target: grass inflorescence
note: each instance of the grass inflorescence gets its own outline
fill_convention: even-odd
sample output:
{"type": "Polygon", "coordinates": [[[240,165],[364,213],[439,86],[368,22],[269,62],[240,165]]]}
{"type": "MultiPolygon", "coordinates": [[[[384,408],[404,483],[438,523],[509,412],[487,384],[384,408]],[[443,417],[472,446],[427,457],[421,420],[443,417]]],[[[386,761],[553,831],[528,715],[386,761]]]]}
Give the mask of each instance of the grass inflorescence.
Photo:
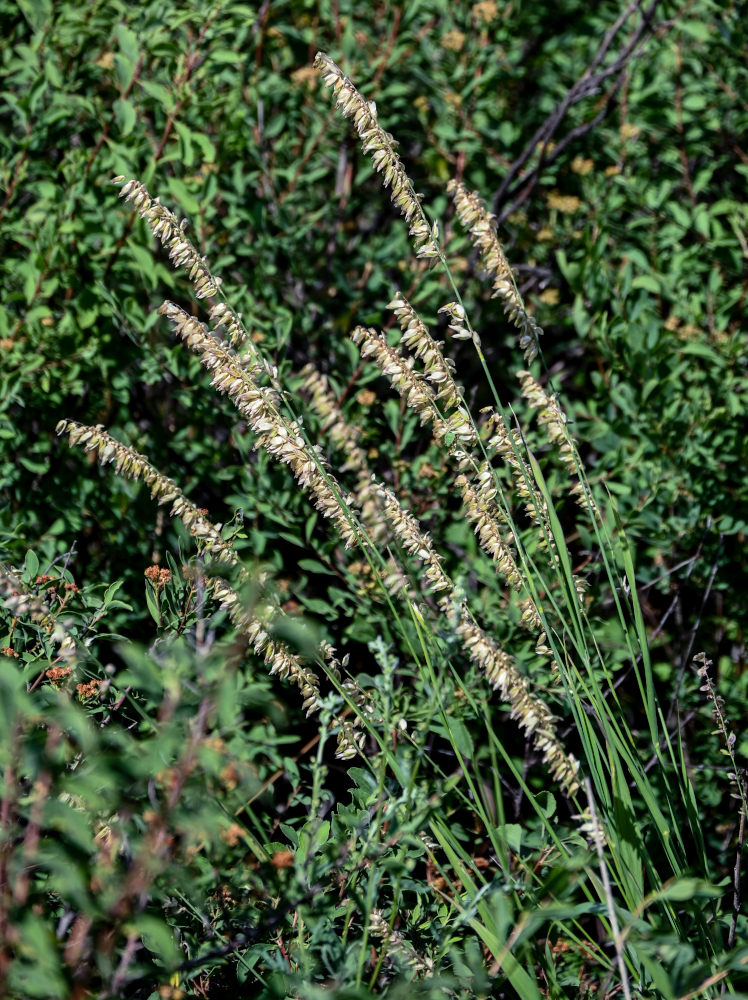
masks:
{"type": "MultiPolygon", "coordinates": [[[[350,333],[369,383],[388,384],[418,428],[434,470],[434,499],[412,496],[365,445],[366,429],[351,424],[334,382],[310,361],[298,373],[273,364],[231,303],[231,294],[188,236],[188,228],[139,181],[116,177],[120,192],[166,249],[173,267],[184,269],[205,315],[167,300],[158,311],[232,404],[261,461],[275,462],[321,517],[331,541],[315,566],[346,588],[345,609],[316,630],[278,598],[272,577],[172,479],[103,428],[62,419],[57,432],[121,476],[142,482],[182,526],[197,555],[146,573],[160,639],[146,652],[130,644],[120,674],[86,659],[87,623],[44,608],[32,572],[24,583],[3,569],[0,576],[11,614],[24,622],[30,659],[46,644],[69,674],[49,676],[51,719],[38,751],[56,763],[40,767],[26,813],[5,785],[3,811],[27,831],[0,856],[4,867],[35,856],[47,788],[97,749],[112,755],[119,739],[133,754],[131,782],[151,804],[135,815],[124,794],[112,805],[67,797],[65,821],[94,825],[81,850],[123,876],[108,896],[99,883],[77,888],[101,903],[89,913],[71,885],[52,902],[38,886],[33,920],[56,910],[64,974],[105,995],[138,995],[146,980],[163,996],[206,995],[228,966],[254,995],[318,996],[323,988],[396,995],[404,982],[434,996],[710,996],[735,979],[740,865],[732,897],[712,885],[720,876],[708,856],[684,747],[661,711],[630,546],[610,495],[591,484],[561,396],[543,363],[542,331],[523,299],[492,214],[478,195],[456,178],[446,185],[454,212],[446,226],[429,217],[377,109],[328,56],[319,53],[315,66],[407,224],[415,253],[415,280],[439,272],[438,294],[425,311],[393,286],[387,328],[353,323],[350,333]],[[519,408],[502,397],[449,260],[458,221],[477,255],[479,273],[517,331],[519,408]],[[300,692],[297,720],[309,739],[292,761],[262,739],[273,712],[270,675],[300,692]],[[474,351],[486,381],[486,406],[472,407],[451,344],[474,351]],[[98,715],[102,735],[84,725],[75,739],[65,730],[65,712],[113,690],[98,715]],[[283,782],[293,787],[287,816],[273,811],[272,791],[283,782]],[[358,643],[346,624],[352,608],[374,633],[358,643]],[[592,541],[584,570],[575,544],[580,533],[592,541]],[[156,954],[164,972],[159,986],[144,952],[156,954]],[[252,697],[264,707],[262,721],[253,716],[252,697]]],[[[721,703],[709,683],[705,659],[700,672],[725,740],[744,818],[745,791],[721,703]]],[[[29,976],[12,940],[0,961],[0,976],[18,992],[29,976]]],[[[18,911],[32,890],[26,883],[0,900],[0,915],[18,911]]],[[[35,731],[21,689],[4,670],[28,732],[35,731]]],[[[50,995],[60,995],[63,973],[49,973],[50,995]]]]}

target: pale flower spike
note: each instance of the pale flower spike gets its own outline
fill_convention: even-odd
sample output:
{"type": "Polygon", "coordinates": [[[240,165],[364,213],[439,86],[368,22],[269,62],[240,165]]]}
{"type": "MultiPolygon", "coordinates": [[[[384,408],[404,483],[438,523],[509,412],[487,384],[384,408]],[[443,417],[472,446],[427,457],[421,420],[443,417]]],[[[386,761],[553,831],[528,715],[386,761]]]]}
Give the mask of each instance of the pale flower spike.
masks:
{"type": "Polygon", "coordinates": [[[430,423],[437,442],[444,447],[462,473],[455,478],[455,485],[460,489],[466,514],[482,547],[495,564],[498,572],[514,590],[521,589],[522,582],[510,541],[505,539],[502,527],[506,520],[495,500],[496,494],[492,469],[487,461],[476,462],[471,453],[478,443],[477,435],[464,403],[463,394],[452,375],[453,363],[443,357],[441,347],[430,335],[416,312],[406,299],[398,296],[389,305],[398,317],[403,332],[402,343],[414,350],[415,356],[424,362],[425,377],[437,385],[436,393],[415,369],[411,361],[406,361],[395,347],[389,345],[384,335],[363,327],[357,327],[351,336],[360,349],[362,358],[372,357],[409,407],[419,414],[422,424],[430,423]],[[438,404],[453,411],[448,417],[442,413],[438,404]]]}
{"type": "Polygon", "coordinates": [[[502,699],[511,706],[511,716],[527,734],[566,795],[572,797],[579,789],[579,761],[565,750],[556,732],[555,719],[547,704],[530,690],[530,683],[517,669],[511,657],[476,622],[464,602],[459,599],[456,588],[441,566],[442,559],[435,551],[429,534],[423,530],[418,520],[406,511],[391,490],[381,486],[380,491],[389,525],[405,550],[421,562],[425,569],[421,582],[434,594],[439,610],[449,619],[457,612],[458,620],[455,631],[471,661],[484,671],[490,684],[500,692],[502,699]]]}
{"type": "Polygon", "coordinates": [[[325,463],[318,446],[312,447],[305,439],[299,424],[282,416],[280,412],[280,397],[274,389],[259,385],[251,370],[243,366],[239,357],[210,333],[206,326],[172,302],[166,301],[158,311],[167,317],[186,345],[200,356],[201,363],[212,375],[212,385],[221,393],[227,395],[256,435],[255,448],[261,447],[276,460],[289,466],[300,486],[309,493],[323,516],[332,519],[347,547],[357,543],[364,544],[354,523],[355,505],[353,498],[341,490],[325,463]]]}
{"type": "Polygon", "coordinates": [[[467,229],[480,252],[483,265],[493,280],[493,295],[503,300],[504,309],[510,320],[520,331],[519,346],[528,364],[538,355],[538,341],[543,331],[528,313],[517,289],[511,269],[497,236],[494,216],[488,211],[479,196],[454,179],[450,181],[447,188],[454,201],[458,216],[463,226],[467,229]]]}
{"type": "MultiPolygon", "coordinates": [[[[551,709],[518,670],[512,657],[476,622],[462,594],[445,571],[429,535],[390,490],[369,477],[366,458],[355,433],[346,424],[326,381],[309,367],[303,372],[304,388],[321,419],[324,431],[349,458],[345,466],[358,480],[355,498],[342,491],[323,459],[320,447],[310,445],[300,422],[282,415],[283,392],[276,374],[251,344],[242,358],[230,348],[248,341],[240,318],[223,302],[212,305],[211,321],[226,332],[227,347],[205,326],[174,303],[166,302],[161,309],[185,343],[198,353],[219,392],[227,394],[256,435],[258,446],[292,470],[299,484],[311,494],[319,510],[333,521],[347,547],[393,538],[424,567],[420,581],[459,639],[468,658],[485,673],[538,751],[565,794],[573,796],[579,788],[578,761],[562,746],[551,709]],[[362,532],[361,521],[380,525],[380,531],[362,532]]],[[[520,442],[497,415],[485,423],[490,435],[483,448],[448,359],[407,300],[398,293],[390,304],[401,326],[403,346],[415,356],[406,358],[377,331],[359,326],[352,335],[364,358],[373,358],[384,375],[458,465],[455,483],[462,496],[464,510],[482,546],[510,588],[521,592],[524,582],[513,551],[511,526],[499,505],[491,458],[498,455],[508,461],[519,496],[533,520],[543,528],[549,518],[542,498],[533,490],[531,473],[521,456],[520,442]],[[474,458],[480,445],[484,459],[474,458]]],[[[375,102],[368,102],[328,56],[318,52],[315,62],[343,115],[352,119],[363,149],[391,191],[391,200],[407,221],[417,257],[443,260],[437,224],[430,224],[396,150],[395,139],[379,125],[375,102]]],[[[507,314],[520,331],[519,343],[528,363],[538,354],[539,327],[527,312],[496,234],[495,221],[477,196],[454,181],[449,186],[459,218],[472,235],[507,314]]],[[[315,674],[272,637],[263,619],[242,610],[237,594],[223,580],[211,580],[212,593],[276,674],[292,679],[301,689],[307,713],[319,708],[319,683],[315,674]]],[[[168,249],[173,264],[186,267],[199,298],[216,295],[220,283],[184,234],[184,226],[136,181],[128,181],[121,190],[168,249]]],[[[374,708],[353,679],[340,680],[340,667],[331,648],[321,654],[356,709],[354,724],[338,719],[339,757],[347,758],[361,752],[364,736],[360,729],[374,708]]],[[[573,460],[560,407],[525,373],[522,387],[568,466],[573,460]]],[[[471,339],[480,354],[480,337],[470,326],[460,301],[443,306],[454,339],[471,339]]],[[[520,601],[521,625],[536,632],[538,655],[550,653],[541,617],[531,598],[520,601]]],[[[154,488],[162,501],[178,499],[179,514],[188,508],[172,481],[154,488]]],[[[108,440],[99,452],[104,462],[114,457],[121,471],[130,471],[108,440]]]]}
{"type": "Polygon", "coordinates": [[[395,148],[396,143],[393,137],[378,124],[375,102],[366,101],[351,81],[330,57],[318,51],[314,63],[315,68],[323,74],[324,83],[332,88],[337,106],[345,117],[351,118],[361,141],[363,153],[371,155],[372,162],[376,171],[383,174],[384,187],[391,187],[391,200],[409,224],[409,232],[412,236],[417,258],[440,258],[438,225],[429,223],[395,148]]]}
{"type": "MultiPolygon", "coordinates": [[[[150,488],[152,497],[160,504],[171,503],[171,516],[179,518],[204,551],[214,557],[218,571],[238,567],[238,558],[223,538],[220,524],[215,525],[186,497],[173,480],[162,474],[140,453],[116,440],[100,426],[92,427],[61,419],[56,428],[58,434],[68,434],[70,446],[81,446],[85,451],[94,452],[101,466],[113,462],[117,473],[136,481],[141,480],[150,488]]],[[[205,583],[213,597],[228,614],[233,624],[248,637],[254,651],[270,667],[270,673],[291,681],[300,688],[303,698],[303,708],[308,716],[319,708],[319,678],[285,643],[271,637],[268,623],[244,608],[239,595],[229,584],[219,577],[207,577],[205,583]]],[[[358,754],[364,735],[354,730],[348,721],[336,720],[338,727],[338,756],[345,759],[358,754]]],[[[332,648],[326,644],[319,654],[331,663],[331,670],[337,667],[332,648]]],[[[247,579],[246,571],[239,566],[239,579],[247,579]]]]}
{"type": "Polygon", "coordinates": [[[333,394],[326,376],[317,371],[313,364],[309,363],[298,373],[303,377],[302,392],[308,396],[310,405],[321,421],[321,430],[338,449],[347,456],[339,472],[354,472],[357,482],[354,497],[361,521],[374,544],[383,544],[387,537],[386,527],[375,488],[372,484],[372,475],[366,454],[359,444],[360,430],[348,423],[333,394]]]}
{"type": "Polygon", "coordinates": [[[360,346],[362,357],[373,357],[380,369],[410,408],[419,413],[421,423],[431,423],[435,440],[444,447],[461,472],[454,481],[463,498],[463,507],[480,543],[510,587],[518,591],[523,583],[514,557],[510,531],[502,531],[502,525],[506,528],[506,519],[496,501],[493,470],[486,460],[476,461],[470,453],[478,446],[478,437],[464,403],[463,392],[453,378],[454,363],[443,355],[441,345],[433,338],[411,304],[398,293],[388,307],[393,309],[403,332],[401,343],[412,350],[417,358],[423,362],[426,378],[435,385],[436,391],[432,390],[410,363],[376,331],[360,327],[353,330],[352,339],[360,346]],[[446,418],[437,404],[454,411],[446,418]]]}
{"type": "MultiPolygon", "coordinates": [[[[204,259],[184,233],[187,224],[185,219],[181,223],[172,212],[160,203],[158,198],[153,199],[143,184],[135,180],[129,180],[121,188],[119,196],[133,203],[140,216],[147,222],[153,233],[169,251],[169,258],[175,268],[184,267],[194,288],[198,299],[211,297],[217,293],[221,280],[212,275],[204,259]]],[[[114,182],[119,183],[125,178],[117,177],[114,182]]]]}
{"type": "Polygon", "coordinates": [[[433,385],[437,394],[436,398],[448,408],[460,407],[463,403],[463,394],[453,375],[455,368],[454,362],[444,356],[441,344],[433,338],[413,307],[405,297],[397,292],[395,298],[386,306],[394,311],[402,331],[401,343],[413,353],[423,364],[426,377],[433,385]]]}

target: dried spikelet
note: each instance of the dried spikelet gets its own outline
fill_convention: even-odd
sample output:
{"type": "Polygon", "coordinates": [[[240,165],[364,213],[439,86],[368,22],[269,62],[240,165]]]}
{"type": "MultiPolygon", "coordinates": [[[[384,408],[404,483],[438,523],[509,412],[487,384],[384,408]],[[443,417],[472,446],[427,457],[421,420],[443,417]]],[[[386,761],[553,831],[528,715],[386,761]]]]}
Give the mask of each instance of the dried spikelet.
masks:
{"type": "Polygon", "coordinates": [[[448,191],[454,200],[456,210],[462,224],[469,232],[480,252],[483,265],[492,278],[494,296],[502,300],[506,314],[520,332],[519,346],[527,362],[531,362],[538,355],[538,341],[543,331],[528,313],[517,289],[511,269],[498,239],[494,217],[486,208],[479,196],[457,181],[451,180],[448,185],[448,191]]]}
{"type": "Polygon", "coordinates": [[[509,430],[503,417],[488,406],[482,411],[486,416],[486,427],[488,436],[485,447],[489,457],[500,456],[509,468],[517,497],[522,503],[528,517],[540,530],[541,545],[547,547],[547,540],[551,535],[550,522],[545,498],[537,487],[531,467],[523,456],[525,445],[519,428],[509,430]]]}
{"type": "MultiPolygon", "coordinates": [[[[171,515],[179,518],[205,551],[214,556],[219,566],[235,567],[238,563],[237,556],[222,538],[219,525],[213,525],[184,495],[174,481],[160,473],[137,451],[118,442],[100,427],[88,427],[64,419],[57,426],[58,434],[68,433],[71,446],[78,445],[96,453],[102,465],[114,461],[115,471],[135,480],[142,480],[150,487],[152,496],[160,503],[172,503],[171,515]]],[[[223,579],[212,577],[205,581],[214,598],[226,611],[235,627],[248,637],[254,651],[270,668],[270,673],[291,681],[300,688],[303,698],[303,707],[308,715],[319,708],[319,679],[284,643],[271,637],[263,620],[243,607],[237,592],[223,579]]],[[[350,743],[343,739],[344,750],[350,743]]],[[[4,577],[0,573],[0,586],[4,577]]]]}
{"type": "Polygon", "coordinates": [[[521,371],[516,374],[520,382],[522,394],[531,408],[538,410],[538,423],[546,428],[549,441],[556,446],[557,453],[572,474],[576,475],[576,464],[573,443],[568,432],[566,417],[558,403],[556,396],[545,391],[529,371],[521,371]]]}
{"type": "Polygon", "coordinates": [[[526,732],[550,769],[551,774],[566,794],[572,797],[578,789],[578,761],[564,750],[555,731],[555,718],[545,702],[530,690],[529,683],[518,671],[511,658],[475,621],[463,601],[459,599],[454,585],[441,566],[441,559],[435,551],[430,537],[421,527],[417,519],[405,511],[391,491],[381,486],[386,515],[394,533],[404,548],[424,565],[425,569],[422,579],[426,587],[435,594],[440,611],[449,619],[453,618],[456,610],[458,620],[455,630],[469,658],[484,671],[491,685],[499,691],[503,700],[510,705],[511,715],[526,732]]]}
{"type": "Polygon", "coordinates": [[[289,680],[300,688],[304,700],[302,706],[308,716],[319,708],[319,680],[315,673],[294,654],[285,643],[275,639],[267,632],[271,624],[255,614],[244,609],[237,593],[231,586],[221,579],[212,578],[207,581],[208,587],[214,598],[226,612],[237,630],[246,635],[254,651],[270,668],[270,673],[284,680],[289,680]]]}
{"type": "Polygon", "coordinates": [[[454,362],[444,356],[441,344],[430,335],[427,328],[407,299],[398,292],[395,297],[387,306],[394,311],[402,331],[401,343],[407,348],[422,362],[426,378],[432,383],[436,392],[436,399],[448,409],[463,406],[463,392],[454,380],[454,362]]]}
{"type": "MultiPolygon", "coordinates": [[[[446,405],[454,408],[446,418],[438,406],[443,391],[435,392],[420,373],[415,370],[411,359],[406,361],[395,348],[388,344],[384,335],[363,327],[356,327],[351,338],[360,346],[362,358],[372,357],[409,407],[418,412],[422,423],[431,423],[435,440],[447,451],[461,472],[454,481],[461,493],[464,508],[482,548],[489,556],[511,587],[518,589],[521,585],[521,578],[515,561],[511,543],[506,537],[508,528],[506,519],[495,501],[496,491],[491,467],[486,461],[478,462],[470,452],[478,443],[478,436],[461,394],[444,359],[434,363],[434,371],[438,373],[437,385],[448,377],[451,383],[446,389],[446,405]]],[[[399,298],[390,304],[399,312],[410,346],[416,347],[416,356],[433,352],[435,344],[406,300],[399,298]]]]}
{"type": "Polygon", "coordinates": [[[417,258],[440,258],[438,225],[430,224],[420,204],[420,198],[414,190],[401,161],[395,150],[396,143],[392,136],[379,125],[375,103],[366,101],[351,81],[327,54],[318,51],[314,63],[315,68],[323,75],[324,83],[332,88],[337,106],[345,117],[351,118],[361,141],[363,153],[371,155],[372,162],[376,171],[383,174],[384,187],[391,187],[391,199],[408,223],[417,258]]]}
{"type": "Polygon", "coordinates": [[[464,612],[456,630],[462,640],[471,660],[484,670],[492,686],[498,689],[503,700],[511,706],[511,716],[532,740],[534,746],[541,754],[553,777],[567,796],[572,797],[579,788],[578,772],[579,766],[578,761],[564,750],[555,731],[555,718],[543,700],[531,692],[528,680],[517,671],[510,656],[498,647],[494,640],[464,612]]]}
{"type": "MultiPolygon", "coordinates": [[[[220,285],[220,279],[212,275],[206,263],[190,240],[185,236],[186,220],[180,221],[171,211],[161,204],[158,198],[153,199],[143,184],[133,179],[125,182],[120,191],[120,196],[134,205],[140,217],[144,219],[154,234],[169,251],[169,258],[175,268],[184,267],[199,299],[210,297],[216,294],[220,285]]],[[[117,176],[113,183],[121,183],[126,178],[117,176]]]]}
{"type": "Polygon", "coordinates": [[[495,493],[492,473],[485,462],[483,468],[491,478],[479,478],[480,485],[476,487],[466,475],[462,474],[456,478],[455,483],[460,490],[464,509],[482,548],[489,556],[499,572],[513,590],[519,590],[522,586],[522,578],[516,562],[512,545],[510,541],[511,531],[506,517],[494,499],[495,493]],[[506,527],[506,531],[500,530],[503,523],[506,527]]]}
{"type": "Polygon", "coordinates": [[[438,396],[422,374],[415,369],[413,358],[405,360],[396,348],[388,344],[385,335],[372,329],[359,326],[351,333],[351,339],[359,346],[362,358],[372,358],[410,409],[417,413],[422,423],[431,423],[436,441],[448,449],[457,443],[465,448],[477,445],[477,436],[468,412],[464,406],[458,405],[448,417],[443,416],[438,404],[438,396]]]}
{"type": "MultiPolygon", "coordinates": [[[[342,686],[346,696],[364,712],[371,715],[373,710],[370,700],[355,681],[351,678],[342,679],[342,672],[349,664],[349,654],[338,660],[335,649],[329,643],[323,642],[319,651],[320,658],[325,662],[328,670],[342,686]]],[[[337,745],[336,756],[340,759],[349,759],[362,753],[365,734],[362,730],[363,723],[361,714],[357,714],[352,723],[344,717],[336,717],[334,721],[337,727],[337,745]]]]}
{"type": "Polygon", "coordinates": [[[492,470],[487,462],[476,462],[468,452],[478,444],[478,438],[469,413],[463,403],[462,395],[451,377],[451,370],[415,312],[406,300],[399,298],[389,305],[395,309],[405,333],[403,341],[415,349],[416,357],[437,353],[442,360],[434,362],[434,369],[438,374],[437,383],[448,380],[445,402],[455,408],[448,418],[444,418],[437,404],[443,391],[435,393],[396,349],[388,344],[383,334],[361,327],[353,331],[352,339],[361,346],[362,357],[372,357],[407,404],[419,413],[422,422],[432,423],[435,439],[445,448],[462,472],[454,481],[461,492],[464,508],[481,545],[510,585],[517,590],[521,585],[521,579],[507,535],[506,519],[495,501],[496,492],[492,470]]]}
{"type": "MultiPolygon", "coordinates": [[[[716,726],[712,735],[721,734],[726,746],[721,752],[729,758],[732,768],[726,775],[734,789],[730,796],[741,803],[740,812],[742,822],[748,815],[748,802],[746,798],[746,775],[744,769],[738,767],[735,754],[735,749],[739,736],[730,728],[730,722],[726,714],[724,700],[719,694],[710,676],[709,669],[713,664],[703,651],[694,657],[693,663],[697,666],[697,674],[703,683],[698,690],[705,693],[712,705],[712,713],[716,726]]],[[[732,932],[734,936],[734,926],[732,932]]]]}
{"type": "MultiPolygon", "coordinates": [[[[135,179],[124,182],[119,195],[134,203],[137,211],[150,227],[153,233],[169,251],[169,258],[173,266],[186,269],[199,300],[217,295],[221,285],[221,278],[212,274],[205,260],[194,245],[185,235],[187,220],[180,220],[156,198],[152,198],[145,186],[135,179]]],[[[263,370],[272,374],[271,369],[259,355],[251,341],[240,317],[226,302],[216,302],[210,308],[209,315],[216,327],[224,329],[229,346],[236,348],[244,345],[246,353],[242,355],[242,363],[256,371],[263,370]]],[[[116,177],[113,182],[121,183],[125,177],[116,177]]]]}
{"type": "Polygon", "coordinates": [[[461,303],[452,301],[439,309],[439,312],[446,314],[449,318],[448,328],[454,340],[471,340],[476,348],[480,352],[481,342],[479,335],[469,325],[464,307],[461,303]]]}
{"type": "Polygon", "coordinates": [[[330,387],[328,379],[315,368],[313,364],[309,363],[299,373],[303,380],[302,390],[308,398],[313,409],[320,419],[322,433],[326,434],[335,447],[346,453],[346,463],[341,467],[341,471],[349,471],[362,472],[369,477],[370,473],[366,456],[359,444],[360,430],[349,423],[345,418],[330,387]]]}
{"type": "Polygon", "coordinates": [[[361,521],[373,543],[377,545],[383,544],[387,538],[386,523],[382,517],[381,508],[375,488],[372,484],[372,475],[365,452],[359,445],[360,431],[347,421],[330,388],[328,380],[310,363],[305,366],[300,373],[304,380],[300,390],[309,398],[310,405],[321,421],[321,430],[346,457],[344,464],[340,468],[340,472],[351,472],[355,474],[357,483],[354,495],[361,521]]]}
{"type": "Polygon", "coordinates": [[[226,566],[235,566],[238,562],[236,555],[223,538],[220,531],[221,525],[213,525],[182,492],[174,481],[161,473],[142,455],[134,449],[119,442],[106,432],[101,424],[94,427],[79,424],[70,420],[61,420],[56,426],[57,435],[68,433],[69,445],[82,447],[86,451],[95,453],[99,462],[102,466],[112,462],[117,473],[134,480],[141,480],[149,487],[152,497],[160,504],[171,503],[171,516],[179,518],[204,551],[226,566]]]}
{"type": "Polygon", "coordinates": [[[250,341],[242,324],[240,314],[236,314],[227,303],[220,302],[213,305],[209,313],[211,320],[217,328],[223,328],[230,346],[236,349],[246,344],[248,345],[248,352],[241,358],[246,367],[257,367],[258,371],[265,368],[264,363],[260,362],[256,351],[250,341]]]}
{"type": "MultiPolygon", "coordinates": [[[[482,548],[489,556],[500,574],[512,589],[521,590],[522,578],[514,556],[512,526],[495,500],[496,492],[493,471],[487,459],[479,463],[469,452],[479,441],[470,416],[458,391],[453,394],[458,406],[448,418],[443,415],[438,405],[438,396],[420,373],[415,370],[411,359],[405,360],[396,348],[388,344],[385,335],[368,328],[356,327],[351,338],[359,346],[362,358],[372,358],[409,407],[418,413],[422,423],[430,423],[436,440],[457,464],[460,473],[454,481],[461,493],[464,509],[482,548]]],[[[511,437],[500,417],[491,410],[494,426],[488,444],[492,452],[510,460],[517,491],[532,519],[540,529],[542,545],[554,547],[544,496],[535,486],[531,468],[518,454],[521,441],[511,437]]],[[[392,305],[400,311],[400,317],[410,336],[410,343],[427,351],[432,345],[424,337],[425,329],[406,300],[396,299],[392,305]]],[[[521,605],[521,626],[536,632],[542,631],[541,618],[532,598],[528,596],[521,605]]]]}
{"type": "MultiPolygon", "coordinates": [[[[243,608],[239,595],[231,586],[221,579],[211,578],[206,581],[211,594],[226,612],[236,629],[246,635],[254,651],[270,668],[270,673],[294,684],[300,689],[303,699],[302,707],[308,716],[319,709],[319,678],[309,665],[304,663],[285,643],[272,637],[268,630],[270,622],[243,608]]],[[[348,759],[360,753],[365,735],[346,719],[336,718],[338,748],[335,754],[341,759],[348,759]]],[[[347,665],[347,655],[341,662],[336,659],[334,648],[325,642],[320,649],[320,658],[325,660],[331,673],[339,678],[341,668],[347,665]]],[[[278,609],[272,608],[273,617],[278,609]]]]}
{"type": "Polygon", "coordinates": [[[173,303],[165,302],[159,309],[172,323],[176,331],[188,346],[198,354],[204,367],[212,373],[212,385],[220,392],[228,396],[256,435],[255,447],[261,447],[278,461],[289,466],[297,481],[312,497],[316,507],[326,517],[332,520],[346,545],[363,544],[360,531],[356,528],[354,499],[342,490],[326,466],[320,450],[306,442],[299,423],[282,417],[280,396],[274,389],[259,385],[250,369],[243,367],[237,355],[210,333],[207,327],[173,303]]]}
{"type": "Polygon", "coordinates": [[[418,520],[406,511],[399,502],[392,491],[381,485],[379,491],[383,503],[386,517],[395,535],[407,552],[418,559],[426,568],[422,580],[428,589],[436,593],[453,590],[452,582],[441,567],[442,558],[435,552],[430,536],[422,529],[418,520]]]}
{"type": "Polygon", "coordinates": [[[440,415],[436,402],[436,393],[415,368],[413,359],[406,360],[395,347],[389,345],[384,334],[370,328],[359,326],[351,332],[351,339],[359,348],[362,359],[373,359],[382,373],[399,393],[408,407],[419,414],[422,424],[433,420],[434,414],[440,415]]]}
{"type": "Polygon", "coordinates": [[[6,608],[15,616],[30,614],[33,620],[40,622],[49,616],[49,611],[41,596],[30,593],[26,587],[13,571],[4,564],[0,564],[0,595],[6,608]]]}
{"type": "Polygon", "coordinates": [[[601,517],[589,490],[579,478],[581,464],[575,440],[570,433],[566,415],[562,409],[555,394],[548,394],[529,371],[521,371],[516,374],[520,381],[522,393],[530,407],[538,410],[538,423],[545,428],[550,442],[556,447],[556,452],[574,479],[571,491],[580,506],[589,511],[597,520],[601,517]]]}

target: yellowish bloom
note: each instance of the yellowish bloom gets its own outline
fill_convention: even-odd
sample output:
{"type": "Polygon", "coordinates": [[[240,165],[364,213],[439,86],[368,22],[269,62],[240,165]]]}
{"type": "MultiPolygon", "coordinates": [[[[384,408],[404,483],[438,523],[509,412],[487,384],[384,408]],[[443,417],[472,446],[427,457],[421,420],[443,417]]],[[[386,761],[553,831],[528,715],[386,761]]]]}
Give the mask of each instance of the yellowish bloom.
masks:
{"type": "Polygon", "coordinates": [[[578,196],[564,195],[557,191],[553,191],[547,195],[547,203],[549,208],[557,210],[565,214],[572,214],[579,210],[582,203],[578,196]]]}
{"type": "Polygon", "coordinates": [[[482,0],[472,6],[472,13],[475,19],[482,22],[489,23],[495,20],[498,16],[498,11],[497,4],[492,0],[482,0]]]}
{"type": "Polygon", "coordinates": [[[454,29],[447,32],[442,36],[441,41],[443,48],[458,52],[463,48],[466,36],[458,30],[454,29]]]}
{"type": "Polygon", "coordinates": [[[591,159],[586,159],[579,156],[574,158],[571,164],[571,169],[574,173],[585,176],[591,172],[594,168],[594,161],[591,159]]]}

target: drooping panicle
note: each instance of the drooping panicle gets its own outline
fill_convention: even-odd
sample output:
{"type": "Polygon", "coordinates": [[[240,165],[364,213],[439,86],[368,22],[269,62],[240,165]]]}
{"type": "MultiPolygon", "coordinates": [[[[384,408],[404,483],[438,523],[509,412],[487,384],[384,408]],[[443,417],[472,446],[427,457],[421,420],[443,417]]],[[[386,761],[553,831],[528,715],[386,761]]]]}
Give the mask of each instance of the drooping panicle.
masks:
{"type": "MultiPolygon", "coordinates": [[[[186,220],[181,221],[156,198],[152,198],[144,185],[137,180],[131,179],[124,183],[120,191],[120,197],[133,204],[141,218],[145,220],[153,233],[169,251],[169,259],[175,268],[184,268],[187,272],[198,300],[216,295],[221,280],[212,274],[205,260],[185,234],[186,220]]],[[[116,177],[113,182],[120,183],[126,179],[122,177],[116,177]]]]}
{"type": "Polygon", "coordinates": [[[359,136],[364,154],[370,154],[375,170],[383,175],[384,186],[390,188],[392,201],[408,223],[416,254],[420,258],[438,258],[441,253],[439,246],[439,232],[437,223],[430,223],[421,207],[420,197],[415,191],[395,148],[396,141],[378,122],[377,110],[374,102],[365,100],[351,81],[330,57],[319,51],[314,62],[315,68],[323,75],[324,83],[332,88],[337,106],[345,117],[350,117],[359,136]]]}
{"type": "Polygon", "coordinates": [[[538,341],[543,331],[528,313],[516,285],[512,271],[498,238],[494,216],[488,211],[478,195],[470,191],[460,181],[450,180],[448,190],[454,201],[456,210],[461,223],[469,232],[480,253],[483,265],[492,279],[494,296],[501,299],[506,313],[510,320],[520,331],[519,345],[527,362],[531,362],[538,355],[538,341]]]}

